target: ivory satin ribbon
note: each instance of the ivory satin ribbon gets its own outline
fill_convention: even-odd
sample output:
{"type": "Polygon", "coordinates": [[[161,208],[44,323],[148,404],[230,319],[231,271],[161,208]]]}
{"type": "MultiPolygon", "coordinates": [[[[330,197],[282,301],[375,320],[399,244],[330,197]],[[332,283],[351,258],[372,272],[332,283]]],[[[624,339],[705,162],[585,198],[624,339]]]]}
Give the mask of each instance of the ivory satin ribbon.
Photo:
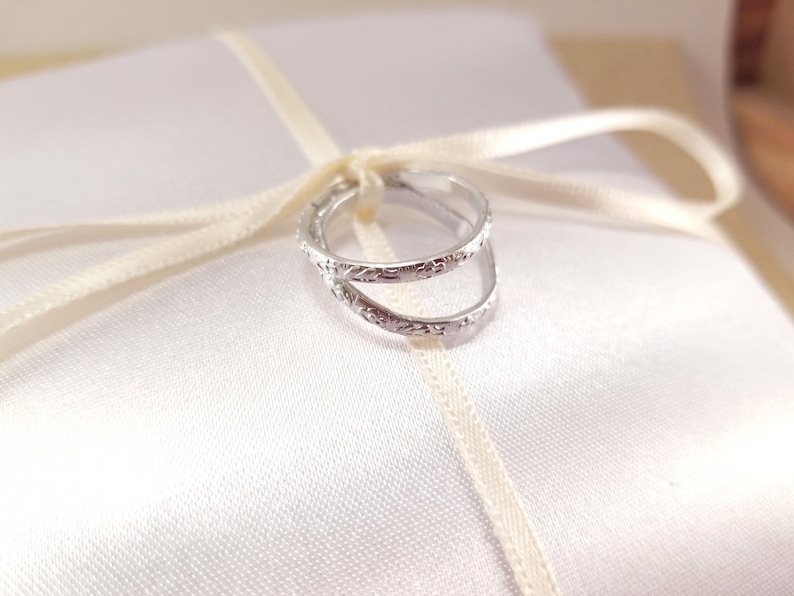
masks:
{"type": "MultiPolygon", "coordinates": [[[[162,228],[169,238],[86,270],[40,290],[0,311],[0,338],[10,330],[48,312],[127,281],[193,261],[232,246],[268,228],[276,220],[297,210],[341,178],[359,183],[361,190],[353,229],[368,259],[384,261],[397,260],[373,217],[384,192],[379,173],[409,167],[444,171],[462,176],[489,192],[524,198],[531,201],[578,210],[621,221],[680,232],[715,240],[722,238],[710,222],[738,202],[743,188],[739,172],[727,154],[700,129],[671,113],[642,109],[614,109],[488,129],[381,149],[367,148],[344,155],[282,74],[251,39],[240,32],[224,32],[217,35],[243,63],[302,148],[315,169],[283,185],[247,197],[198,208],[76,224],[57,224],[0,231],[0,241],[64,230],[162,228]],[[623,130],[643,130],[665,137],[690,154],[708,174],[715,191],[715,200],[679,201],[635,194],[505,165],[493,160],[592,135],[623,130]]],[[[559,594],[559,590],[534,529],[494,445],[442,341],[436,338],[406,338],[406,343],[436,403],[479,496],[522,594],[559,594]]],[[[398,310],[420,314],[423,306],[409,283],[384,287],[388,304],[398,310]]]]}

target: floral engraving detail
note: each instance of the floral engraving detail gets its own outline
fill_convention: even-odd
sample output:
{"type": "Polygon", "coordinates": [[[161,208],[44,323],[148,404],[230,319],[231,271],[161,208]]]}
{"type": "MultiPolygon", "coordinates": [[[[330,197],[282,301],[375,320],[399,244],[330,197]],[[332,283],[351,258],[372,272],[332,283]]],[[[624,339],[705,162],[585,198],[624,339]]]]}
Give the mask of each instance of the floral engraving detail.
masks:
{"type": "MultiPolygon", "coordinates": [[[[349,186],[333,187],[312,205],[314,210],[308,211],[298,235],[299,244],[321,275],[333,296],[366,321],[386,330],[409,336],[441,336],[454,333],[477,322],[494,301],[496,282],[496,274],[489,248],[486,244],[491,222],[487,205],[484,219],[481,210],[478,222],[482,225],[476,233],[471,233],[477,222],[470,222],[449,207],[411,186],[399,172],[384,178],[388,186],[398,186],[408,190],[413,197],[407,204],[419,208],[460,235],[467,233],[466,243],[459,244],[440,257],[410,262],[381,264],[350,261],[328,252],[324,229],[343,203],[355,197],[355,189],[349,186]],[[493,275],[492,284],[485,297],[478,304],[448,317],[421,320],[394,312],[374,301],[359,289],[358,283],[397,283],[421,280],[446,273],[468,262],[484,246],[489,254],[487,262],[493,275]]],[[[472,195],[480,194],[474,189],[472,195]]]]}
{"type": "Polygon", "coordinates": [[[402,278],[403,269],[399,268],[383,268],[380,277],[381,280],[386,281],[398,280],[402,278]]]}
{"type": "Polygon", "coordinates": [[[380,327],[388,327],[389,322],[389,318],[385,313],[378,309],[373,307],[363,308],[363,307],[359,309],[358,314],[364,318],[367,321],[380,327]]]}
{"type": "Polygon", "coordinates": [[[447,269],[447,265],[450,258],[448,255],[425,263],[416,270],[416,277],[419,279],[426,279],[444,273],[447,269]]]}
{"type": "Polygon", "coordinates": [[[329,259],[322,258],[317,260],[315,264],[319,270],[321,274],[325,277],[336,277],[336,268],[333,262],[329,259]]]}

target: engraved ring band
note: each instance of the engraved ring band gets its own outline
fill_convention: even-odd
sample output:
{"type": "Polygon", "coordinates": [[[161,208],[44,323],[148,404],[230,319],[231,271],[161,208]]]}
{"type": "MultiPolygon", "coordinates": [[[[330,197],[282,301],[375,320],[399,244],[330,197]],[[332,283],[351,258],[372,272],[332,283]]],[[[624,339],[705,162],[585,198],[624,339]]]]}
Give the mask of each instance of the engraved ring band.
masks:
{"type": "MultiPolygon", "coordinates": [[[[328,223],[356,198],[357,189],[348,184],[340,184],[331,189],[304,214],[299,234],[301,245],[319,269],[324,281],[336,298],[364,319],[387,331],[410,336],[449,335],[469,326],[481,318],[496,299],[497,273],[491,249],[485,237],[477,242],[485,256],[483,281],[484,291],[477,303],[450,316],[426,318],[398,313],[375,301],[337,273],[337,260],[315,256],[329,254],[325,233],[328,223]],[[309,242],[318,250],[311,254],[305,247],[309,242]]],[[[480,237],[475,232],[479,223],[490,222],[487,203],[484,210],[485,217],[478,217],[474,225],[459,213],[433,197],[423,194],[424,190],[474,189],[478,195],[483,196],[468,183],[454,176],[414,170],[403,170],[383,176],[386,187],[401,188],[409,192],[387,194],[384,200],[421,210],[438,222],[461,235],[465,234],[469,237],[480,237]],[[426,184],[430,178],[450,180],[452,184],[426,184]],[[421,180],[421,189],[412,185],[413,180],[421,180]]],[[[446,259],[453,252],[454,248],[433,258],[446,259]]],[[[432,275],[408,277],[413,281],[433,276],[432,275]]],[[[383,264],[382,269],[390,269],[394,264],[383,264]]],[[[467,254],[464,263],[472,256],[473,252],[467,254]]],[[[473,206],[478,204],[474,198],[469,204],[473,206]]],[[[377,284],[378,279],[366,280],[377,284]]],[[[353,277],[351,281],[365,281],[353,277]]],[[[435,274],[447,272],[439,269],[435,274]]]]}
{"type": "MultiPolygon", "coordinates": [[[[343,280],[367,283],[400,283],[420,280],[451,271],[464,264],[479,251],[489,234],[491,222],[489,204],[482,192],[470,183],[456,176],[419,170],[399,170],[382,175],[386,188],[411,188],[417,191],[440,191],[464,200],[476,215],[476,221],[467,225],[468,234],[455,246],[431,256],[391,263],[378,263],[342,257],[331,252],[317,240],[318,233],[312,227],[329,224],[340,207],[356,196],[355,187],[345,183],[334,186],[324,198],[314,203],[304,214],[300,225],[298,239],[302,249],[313,263],[326,269],[330,273],[343,280]]],[[[436,200],[435,205],[442,205],[436,200]]]]}

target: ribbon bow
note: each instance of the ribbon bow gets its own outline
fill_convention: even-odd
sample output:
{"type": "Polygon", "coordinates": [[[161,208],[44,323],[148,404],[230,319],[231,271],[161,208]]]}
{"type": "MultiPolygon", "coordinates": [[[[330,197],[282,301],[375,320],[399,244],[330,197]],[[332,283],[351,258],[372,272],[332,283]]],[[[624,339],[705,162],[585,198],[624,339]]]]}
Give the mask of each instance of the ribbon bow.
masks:
{"type": "Polygon", "coordinates": [[[286,184],[240,199],[197,208],[86,223],[46,225],[0,232],[0,242],[52,231],[72,230],[158,228],[171,231],[172,237],[88,269],[42,289],[0,311],[0,335],[47,312],[118,284],[210,255],[264,231],[278,219],[292,213],[321,194],[326,188],[344,178],[355,182],[361,187],[356,212],[361,219],[372,218],[384,193],[380,173],[401,168],[417,168],[447,172],[466,178],[487,192],[523,198],[534,202],[574,209],[624,221],[670,229],[701,236],[715,237],[709,221],[739,201],[742,185],[736,166],[711,138],[684,119],[663,111],[643,109],[613,109],[478,131],[379,149],[365,148],[330,161],[286,184]],[[715,199],[684,202],[598,187],[564,178],[502,164],[495,160],[582,137],[621,130],[644,130],[662,135],[688,152],[706,171],[715,189],[715,199]]]}

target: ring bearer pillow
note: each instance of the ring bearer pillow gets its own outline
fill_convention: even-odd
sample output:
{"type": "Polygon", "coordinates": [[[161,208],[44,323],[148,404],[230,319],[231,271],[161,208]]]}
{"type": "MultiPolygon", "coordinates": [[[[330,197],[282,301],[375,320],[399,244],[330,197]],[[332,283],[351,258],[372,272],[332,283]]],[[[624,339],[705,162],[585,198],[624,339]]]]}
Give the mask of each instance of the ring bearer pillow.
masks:
{"type": "MultiPolygon", "coordinates": [[[[358,156],[349,170],[366,187],[377,150],[584,111],[531,21],[512,15],[460,12],[350,17],[265,26],[238,37],[181,42],[0,84],[0,221],[7,232],[0,248],[0,287],[8,331],[0,340],[0,581],[3,593],[685,593],[788,593],[794,589],[794,467],[794,329],[740,257],[713,235],[586,211],[538,190],[532,202],[486,187],[493,220],[489,238],[499,270],[496,305],[477,325],[444,341],[391,335],[344,310],[330,295],[294,239],[302,206],[283,210],[246,236],[190,258],[159,259],[162,266],[140,276],[129,256],[229,225],[228,205],[259,210],[267,193],[347,155],[358,156]],[[306,109],[310,131],[295,129],[295,112],[306,109]]],[[[639,196],[631,214],[655,203],[681,206],[616,140],[603,135],[509,157],[492,167],[535,172],[522,187],[548,175],[607,188],[602,198],[639,196]]],[[[335,234],[339,251],[417,256],[455,244],[433,225],[384,204],[373,222],[348,219],[335,234]]],[[[475,269],[444,274],[445,284],[378,294],[446,312],[479,295],[475,269]]],[[[579,195],[563,186],[559,197],[579,195]]]]}

